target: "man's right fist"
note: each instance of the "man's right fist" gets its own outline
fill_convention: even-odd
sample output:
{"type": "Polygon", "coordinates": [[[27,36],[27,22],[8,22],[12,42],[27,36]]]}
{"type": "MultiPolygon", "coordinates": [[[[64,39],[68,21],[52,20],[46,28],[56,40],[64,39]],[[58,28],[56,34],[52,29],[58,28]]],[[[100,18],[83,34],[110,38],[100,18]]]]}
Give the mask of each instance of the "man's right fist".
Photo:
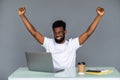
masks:
{"type": "Polygon", "coordinates": [[[96,10],[99,15],[103,16],[104,14],[104,8],[98,7],[96,10]]]}
{"type": "Polygon", "coordinates": [[[25,10],[26,11],[25,7],[22,7],[18,9],[18,13],[20,16],[25,14],[25,10]]]}

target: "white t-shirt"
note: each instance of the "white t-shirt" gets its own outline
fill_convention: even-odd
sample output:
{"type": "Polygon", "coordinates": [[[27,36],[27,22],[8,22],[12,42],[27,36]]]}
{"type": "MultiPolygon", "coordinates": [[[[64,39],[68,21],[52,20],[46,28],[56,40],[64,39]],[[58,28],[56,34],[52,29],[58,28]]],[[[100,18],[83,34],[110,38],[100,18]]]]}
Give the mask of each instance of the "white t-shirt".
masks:
{"type": "Polygon", "coordinates": [[[46,50],[46,52],[48,52],[52,53],[53,63],[55,68],[64,68],[62,69],[68,68],[75,67],[76,55],[76,50],[80,47],[82,46],[79,44],[78,38],[70,39],[67,41],[66,39],[65,42],[62,44],[60,44],[56,43],[54,39],[49,38],[45,37],[44,40],[43,46],[46,50]]]}

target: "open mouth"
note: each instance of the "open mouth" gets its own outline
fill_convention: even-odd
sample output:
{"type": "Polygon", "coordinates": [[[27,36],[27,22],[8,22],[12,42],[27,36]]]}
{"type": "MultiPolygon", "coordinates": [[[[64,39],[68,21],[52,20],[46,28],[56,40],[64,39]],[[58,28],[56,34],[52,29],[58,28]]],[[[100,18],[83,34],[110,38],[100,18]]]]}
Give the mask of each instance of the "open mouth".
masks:
{"type": "Polygon", "coordinates": [[[57,40],[59,40],[63,37],[56,37],[57,40]]]}

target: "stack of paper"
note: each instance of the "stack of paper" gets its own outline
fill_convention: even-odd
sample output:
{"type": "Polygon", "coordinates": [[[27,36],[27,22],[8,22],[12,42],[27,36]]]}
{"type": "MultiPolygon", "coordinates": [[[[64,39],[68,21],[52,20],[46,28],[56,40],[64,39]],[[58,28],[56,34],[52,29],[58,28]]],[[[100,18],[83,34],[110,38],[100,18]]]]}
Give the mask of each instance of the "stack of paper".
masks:
{"type": "Polygon", "coordinates": [[[98,75],[102,75],[109,74],[113,72],[113,70],[86,70],[86,73],[89,74],[98,75]]]}

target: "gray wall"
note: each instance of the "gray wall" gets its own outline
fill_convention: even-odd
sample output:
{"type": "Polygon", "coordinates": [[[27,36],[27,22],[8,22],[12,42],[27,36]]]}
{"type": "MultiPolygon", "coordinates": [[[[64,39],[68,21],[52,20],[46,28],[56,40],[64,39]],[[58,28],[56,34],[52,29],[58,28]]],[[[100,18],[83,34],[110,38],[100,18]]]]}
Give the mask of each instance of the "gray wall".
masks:
{"type": "Polygon", "coordinates": [[[66,36],[67,39],[73,37],[73,38],[78,36],[86,30],[93,20],[96,15],[96,11],[97,6],[100,6],[105,8],[105,14],[101,21],[100,22],[95,32],[87,41],[83,46],[83,47],[78,49],[77,54],[77,62],[81,61],[85,61],[88,67],[89,66],[112,66],[116,68],[120,71],[120,42],[120,14],[120,0],[0,0],[0,80],[7,80],[8,76],[14,71],[18,68],[21,67],[26,66],[26,61],[24,53],[26,51],[45,51],[45,49],[41,47],[41,46],[30,34],[26,29],[20,18],[17,13],[18,8],[22,6],[25,6],[27,10],[26,15],[30,21],[36,28],[37,30],[43,34],[48,37],[53,37],[52,35],[52,31],[51,27],[53,22],[56,20],[61,19],[67,22],[67,28],[68,32],[66,36]]]}

